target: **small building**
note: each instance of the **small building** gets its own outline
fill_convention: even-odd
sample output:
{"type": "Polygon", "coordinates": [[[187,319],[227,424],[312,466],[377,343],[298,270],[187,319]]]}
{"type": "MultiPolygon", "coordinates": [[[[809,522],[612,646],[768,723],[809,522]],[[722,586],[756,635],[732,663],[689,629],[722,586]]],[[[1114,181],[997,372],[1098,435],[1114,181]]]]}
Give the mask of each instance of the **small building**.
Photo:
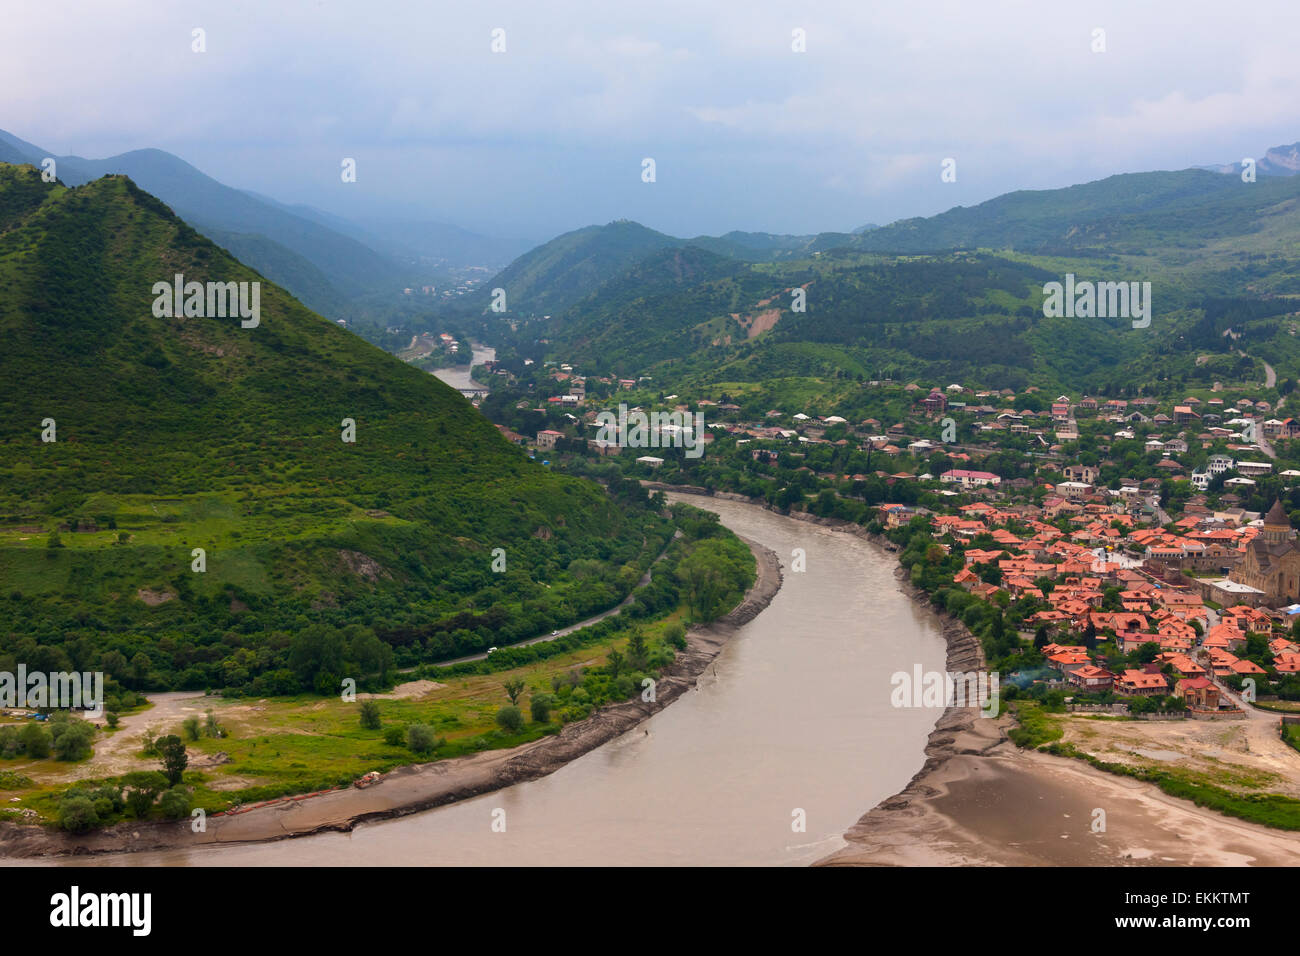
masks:
{"type": "Polygon", "coordinates": [[[1177,682],[1176,694],[1183,698],[1188,708],[1195,711],[1215,712],[1219,709],[1220,693],[1218,688],[1212,681],[1205,677],[1183,679],[1177,682]]]}
{"type": "Polygon", "coordinates": [[[998,486],[1002,479],[997,475],[989,472],[958,469],[953,469],[943,473],[940,477],[940,481],[944,483],[955,483],[965,487],[998,486]]]}
{"type": "Polygon", "coordinates": [[[1158,673],[1148,673],[1144,671],[1135,669],[1126,669],[1115,684],[1115,693],[1125,696],[1152,696],[1168,694],[1169,688],[1164,676],[1158,673]]]}
{"type": "Polygon", "coordinates": [[[1093,489],[1092,485],[1085,482],[1075,481],[1063,481],[1056,484],[1055,490],[1059,495],[1072,500],[1085,497],[1092,493],[1093,489]]]}

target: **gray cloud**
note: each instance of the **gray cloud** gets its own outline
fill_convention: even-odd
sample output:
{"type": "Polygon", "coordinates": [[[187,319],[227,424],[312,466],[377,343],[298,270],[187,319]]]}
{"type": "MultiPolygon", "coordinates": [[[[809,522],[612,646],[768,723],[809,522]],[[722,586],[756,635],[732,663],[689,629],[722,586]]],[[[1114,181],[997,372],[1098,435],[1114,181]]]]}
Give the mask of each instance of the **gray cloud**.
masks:
{"type": "Polygon", "coordinates": [[[1292,48],[1300,11],[1291,0],[1265,0],[1246,9],[1200,0],[1143,3],[939,2],[700,3],[669,0],[634,7],[592,0],[549,3],[160,2],[79,0],[51,10],[29,4],[9,9],[0,43],[0,83],[7,92],[3,127],[55,151],[97,156],[148,145],[168,149],[229,184],[354,215],[375,206],[396,215],[439,218],[486,232],[544,237],[575,226],[626,216],[678,234],[747,229],[808,232],[935,212],[1013,189],[1059,186],[1127,171],[1232,160],[1299,139],[1300,63],[1292,48]],[[359,182],[343,187],[337,173],[343,155],[359,159],[359,182]],[[940,183],[939,166],[946,156],[958,160],[958,183],[940,183]],[[658,183],[640,182],[642,156],[658,162],[658,183]],[[506,28],[507,53],[488,50],[493,27],[506,28]],[[808,53],[791,53],[791,30],[806,29],[808,53]],[[191,53],[191,29],[206,29],[207,53],[191,53]],[[1105,29],[1107,52],[1091,53],[1092,30],[1105,29]]]}

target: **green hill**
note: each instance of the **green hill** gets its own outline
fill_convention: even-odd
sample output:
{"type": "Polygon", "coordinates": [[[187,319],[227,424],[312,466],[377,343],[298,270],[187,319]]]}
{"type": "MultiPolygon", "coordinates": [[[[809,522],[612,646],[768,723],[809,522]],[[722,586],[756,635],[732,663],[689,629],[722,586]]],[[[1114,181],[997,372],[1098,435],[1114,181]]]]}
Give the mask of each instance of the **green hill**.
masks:
{"type": "Polygon", "coordinates": [[[77,156],[58,156],[0,130],[0,162],[38,164],[47,156],[55,157],[58,180],[66,185],[82,185],[106,175],[126,175],[141,188],[162,200],[188,223],[316,307],[325,308],[338,304],[340,295],[351,298],[379,290],[397,291],[412,278],[409,270],[352,237],[270,201],[224,185],[178,157],[159,149],[141,149],[102,159],[88,159],[77,156]]]}
{"type": "Polygon", "coordinates": [[[1278,215],[1288,219],[1292,240],[1300,223],[1295,201],[1300,197],[1300,179],[1271,177],[1244,184],[1239,177],[1190,168],[1184,171],[1125,174],[1061,189],[1011,192],[970,208],[958,207],[934,217],[902,220],[854,237],[849,246],[857,250],[891,253],[931,252],[956,249],[1011,249],[1052,254],[1113,254],[1154,255],[1172,261],[1194,251],[1211,252],[1216,243],[1235,237],[1251,237],[1261,251],[1269,242],[1278,215]]]}
{"type": "MultiPolygon", "coordinates": [[[[1121,175],[1064,189],[1014,192],[974,207],[857,231],[797,237],[748,232],[675,241],[630,223],[617,224],[623,236],[654,236],[656,249],[623,243],[624,256],[605,256],[599,277],[578,285],[567,282],[550,319],[540,322],[525,309],[512,314],[509,329],[489,319],[476,328],[510,353],[580,364],[584,371],[651,376],[659,385],[762,382],[791,378],[852,379],[889,375],[1017,388],[1028,385],[1119,394],[1137,384],[1160,391],[1223,380],[1249,385],[1264,378],[1263,366],[1240,362],[1239,349],[1273,366],[1280,379],[1300,378],[1295,318],[1300,314],[1300,176],[1265,176],[1246,184],[1236,175],[1192,169],[1121,175]],[[1151,282],[1154,313],[1150,329],[1133,329],[1127,320],[1046,319],[1043,315],[1043,285],[1069,273],[1089,281],[1151,282]],[[805,289],[806,309],[796,312],[791,289],[805,289]]],[[[501,275],[529,266],[531,297],[545,301],[552,273],[530,265],[562,258],[563,250],[581,242],[585,264],[597,261],[592,249],[613,226],[571,233],[537,249],[501,275]]]]}
{"type": "Polygon", "coordinates": [[[603,226],[591,226],[564,234],[520,256],[490,282],[483,294],[474,299],[475,306],[486,309],[490,304],[490,289],[505,289],[507,311],[529,315],[541,315],[561,311],[656,251],[682,245],[683,241],[622,219],[603,226]]]}
{"type": "Polygon", "coordinates": [[[616,503],[593,483],[553,475],[511,445],[456,392],[321,318],[204,237],[125,177],[109,176],[76,188],[43,183],[33,167],[0,165],[0,382],[0,670],[17,660],[52,669],[98,666],[139,687],[243,687],[257,693],[283,692],[318,678],[329,686],[344,671],[364,674],[386,652],[403,661],[435,660],[529,637],[618,601],[668,537],[664,521],[643,508],[616,503]],[[238,318],[155,317],[153,285],[178,273],[191,282],[261,282],[260,325],[243,329],[238,318]],[[355,420],[355,444],[340,440],[344,418],[355,420]],[[506,571],[491,571],[494,548],[505,549],[506,571]],[[206,551],[206,572],[191,570],[196,547],[206,551]],[[52,418],[56,441],[41,440],[52,418]]]}

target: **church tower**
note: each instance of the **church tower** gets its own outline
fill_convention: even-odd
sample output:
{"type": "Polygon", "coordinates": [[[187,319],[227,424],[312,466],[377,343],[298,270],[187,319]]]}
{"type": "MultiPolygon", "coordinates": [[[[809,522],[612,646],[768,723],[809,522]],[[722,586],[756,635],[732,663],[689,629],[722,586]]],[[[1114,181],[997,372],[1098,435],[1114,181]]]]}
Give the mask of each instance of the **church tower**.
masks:
{"type": "Polygon", "coordinates": [[[1278,498],[1265,516],[1263,527],[1260,538],[1270,543],[1283,543],[1291,541],[1295,538],[1295,533],[1292,529],[1289,518],[1278,498]]]}

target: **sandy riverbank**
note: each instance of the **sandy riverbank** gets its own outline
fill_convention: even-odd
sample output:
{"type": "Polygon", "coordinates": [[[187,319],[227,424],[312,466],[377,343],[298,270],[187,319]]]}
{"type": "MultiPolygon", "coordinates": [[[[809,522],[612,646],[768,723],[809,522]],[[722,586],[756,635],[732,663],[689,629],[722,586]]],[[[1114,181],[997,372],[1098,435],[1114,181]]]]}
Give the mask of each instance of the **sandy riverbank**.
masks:
{"type": "MultiPolygon", "coordinates": [[[[1156,785],[1100,771],[1078,760],[1018,749],[1006,736],[1012,718],[987,719],[975,708],[948,708],[940,718],[926,745],[926,763],[905,789],[867,812],[844,836],[849,845],[814,864],[818,866],[961,865],[1054,866],[1300,866],[1300,835],[1231,818],[1164,793],[1156,785]],[[1104,820],[1105,831],[1093,832],[1094,820],[1104,820]]],[[[948,671],[968,671],[985,663],[978,640],[957,620],[941,614],[948,651],[948,671]]],[[[926,595],[901,582],[902,589],[930,608],[926,595]]]]}
{"type": "MultiPolygon", "coordinates": [[[[868,811],[844,836],[849,845],[813,864],[819,866],[1075,865],[1080,866],[1300,866],[1300,834],[1238,820],[1166,794],[1153,784],[1103,772],[1077,760],[1017,749],[1005,733],[1015,723],[1008,717],[987,720],[974,708],[948,708],[937,722],[927,742],[925,764],[904,790],[868,811]],[[1097,809],[1105,812],[1105,832],[1092,831],[1097,809]]],[[[985,666],[978,640],[958,621],[934,609],[925,594],[911,586],[900,570],[900,589],[940,618],[947,647],[947,670],[968,672],[985,666]]],[[[791,516],[871,540],[883,549],[883,539],[845,522],[803,514],[791,516]]],[[[1246,751],[1258,758],[1262,755],[1261,741],[1247,741],[1246,751]]],[[[677,487],[672,490],[708,496],[706,489],[677,487]]],[[[1152,732],[1168,736],[1171,725],[1155,725],[1152,732]]],[[[734,494],[717,493],[721,499],[750,500],[734,494]]]]}
{"type": "Polygon", "coordinates": [[[330,831],[346,832],[363,822],[406,815],[542,777],[627,731],[690,689],[738,628],[766,609],[782,585],[782,572],[777,554],[756,542],[744,539],[755,555],[758,574],[742,602],[730,613],[709,626],[692,628],[687,637],[688,645],[656,688],[656,701],[649,703],[636,699],[606,707],[584,720],[567,725],[557,734],[510,750],[490,751],[443,761],[400,768],[384,775],[381,782],[364,790],[349,788],[306,799],[285,802],[232,815],[208,817],[205,833],[192,833],[190,822],[137,824],[128,822],[84,836],[74,836],[49,828],[0,823],[0,857],[26,857],[155,850],[277,840],[330,831]]]}

